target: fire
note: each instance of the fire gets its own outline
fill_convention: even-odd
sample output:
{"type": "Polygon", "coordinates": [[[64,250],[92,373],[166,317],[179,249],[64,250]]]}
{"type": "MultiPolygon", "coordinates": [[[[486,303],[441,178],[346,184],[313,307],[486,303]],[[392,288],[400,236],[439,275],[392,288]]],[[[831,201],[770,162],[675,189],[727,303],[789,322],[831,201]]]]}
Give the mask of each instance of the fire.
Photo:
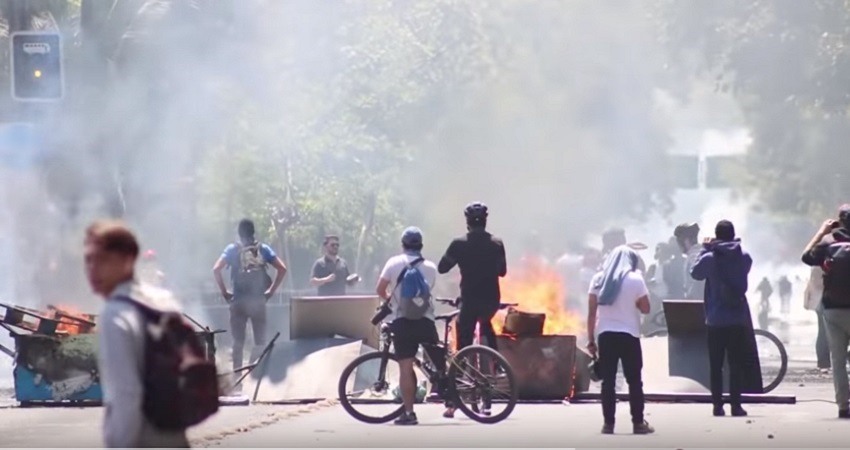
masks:
{"type": "MultiPolygon", "coordinates": [[[[502,301],[508,303],[519,303],[518,310],[533,313],[544,313],[546,316],[543,333],[547,335],[579,335],[585,328],[585,321],[579,312],[567,310],[565,306],[566,290],[560,275],[555,269],[549,267],[542,261],[536,259],[528,258],[523,261],[521,266],[511,270],[501,283],[502,301]]],[[[493,318],[493,326],[497,334],[501,333],[504,323],[505,312],[501,312],[493,318]]]]}
{"type": "Polygon", "coordinates": [[[57,333],[61,333],[73,335],[92,332],[91,331],[94,326],[94,316],[90,314],[86,314],[71,306],[66,305],[58,306],[49,305],[48,308],[51,314],[46,316],[60,321],[56,329],[57,333]]]}

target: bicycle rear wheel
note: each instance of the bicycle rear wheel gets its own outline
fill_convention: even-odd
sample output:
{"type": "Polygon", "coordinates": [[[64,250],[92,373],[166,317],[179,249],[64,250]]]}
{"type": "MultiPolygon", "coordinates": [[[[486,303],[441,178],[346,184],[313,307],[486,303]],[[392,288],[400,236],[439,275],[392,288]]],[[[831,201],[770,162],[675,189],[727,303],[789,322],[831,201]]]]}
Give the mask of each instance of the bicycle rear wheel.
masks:
{"type": "Polygon", "coordinates": [[[386,423],[399,417],[403,411],[403,406],[393,391],[393,384],[397,384],[399,370],[397,358],[393,353],[371,352],[360,356],[352,361],[342,372],[338,386],[338,393],[340,402],[348,414],[360,421],[373,424],[386,423]]]}
{"type": "Polygon", "coordinates": [[[469,418],[481,423],[490,424],[499,422],[507,418],[515,408],[518,397],[518,388],[513,370],[505,358],[491,348],[478,345],[473,345],[464,348],[451,359],[448,377],[453,386],[456,406],[469,418]]]}

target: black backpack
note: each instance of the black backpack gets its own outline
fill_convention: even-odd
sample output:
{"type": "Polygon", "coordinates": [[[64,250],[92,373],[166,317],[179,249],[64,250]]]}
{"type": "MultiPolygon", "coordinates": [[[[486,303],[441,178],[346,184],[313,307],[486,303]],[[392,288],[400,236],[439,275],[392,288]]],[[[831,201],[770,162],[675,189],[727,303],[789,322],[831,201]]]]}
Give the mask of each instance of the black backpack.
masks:
{"type": "Polygon", "coordinates": [[[142,314],[145,320],[144,373],[142,378],[144,387],[143,410],[148,421],[158,429],[173,431],[182,430],[200,423],[218,411],[219,405],[219,388],[215,363],[206,359],[204,347],[191,325],[187,323],[181,313],[159,311],[128,297],[119,298],[134,305],[142,314]]]}
{"type": "Polygon", "coordinates": [[[850,242],[836,239],[836,241],[828,245],[826,252],[826,257],[822,267],[824,272],[824,294],[825,304],[827,303],[831,306],[846,306],[850,307],[850,242]]]}

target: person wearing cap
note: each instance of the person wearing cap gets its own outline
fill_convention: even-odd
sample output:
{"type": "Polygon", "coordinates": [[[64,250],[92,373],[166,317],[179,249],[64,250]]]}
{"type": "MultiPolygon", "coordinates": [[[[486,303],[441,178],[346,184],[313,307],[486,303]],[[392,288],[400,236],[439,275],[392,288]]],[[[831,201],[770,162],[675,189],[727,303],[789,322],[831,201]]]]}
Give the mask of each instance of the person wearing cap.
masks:
{"type": "Polygon", "coordinates": [[[402,253],[391,258],[386,262],[380,275],[376,290],[377,295],[388,303],[393,312],[388,317],[393,335],[393,344],[399,365],[399,383],[404,409],[403,413],[394,423],[398,425],[417,425],[418,421],[414,409],[416,389],[416,376],[414,372],[414,359],[421,344],[439,344],[439,338],[436,327],[433,306],[431,302],[424,317],[417,319],[404,318],[398,314],[399,308],[400,289],[399,282],[403,273],[408,270],[419,270],[432,292],[438,275],[436,265],[422,256],[423,240],[421,230],[415,227],[409,227],[403,231],[401,239],[402,253]]]}
{"type": "Polygon", "coordinates": [[[700,254],[702,249],[699,243],[699,234],[700,228],[698,224],[694,223],[685,223],[677,226],[674,231],[674,235],[682,252],[686,254],[685,265],[682,269],[684,275],[684,299],[703,300],[705,290],[704,281],[696,280],[690,276],[690,271],[700,254]]]}
{"type": "Polygon", "coordinates": [[[690,276],[697,280],[705,281],[704,305],[708,337],[708,346],[710,369],[710,383],[714,416],[724,416],[723,399],[723,370],[724,360],[728,360],[730,378],[729,387],[732,416],[740,417],[748,415],[741,405],[741,394],[745,371],[747,343],[752,336],[752,325],[750,311],[746,297],[748,286],[748,275],[752,266],[752,260],[749,254],[741,249],[740,239],[736,239],[734,225],[729,220],[722,220],[715,226],[715,237],[706,239],[694,265],[690,269],[690,276]]]}
{"type": "Polygon", "coordinates": [[[830,219],[826,220],[808,244],[802,256],[802,260],[806,265],[824,268],[824,289],[821,300],[824,321],[830,350],[836,403],[839,409],[838,417],[842,419],[850,419],[850,387],[847,370],[848,354],[848,345],[850,345],[850,268],[848,264],[847,247],[850,243],[850,203],[839,207],[838,220],[830,219]]]}

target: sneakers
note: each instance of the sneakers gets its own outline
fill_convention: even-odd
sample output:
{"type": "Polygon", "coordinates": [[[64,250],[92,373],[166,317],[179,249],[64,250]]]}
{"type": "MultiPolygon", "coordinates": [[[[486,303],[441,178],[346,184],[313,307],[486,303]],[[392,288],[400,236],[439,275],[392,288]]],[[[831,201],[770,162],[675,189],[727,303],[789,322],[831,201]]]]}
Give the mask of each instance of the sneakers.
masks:
{"type": "Polygon", "coordinates": [[[733,417],[744,417],[748,415],[746,411],[739,405],[732,407],[731,413],[733,417]]]}
{"type": "Polygon", "coordinates": [[[609,434],[614,434],[614,424],[607,424],[607,423],[603,425],[601,432],[602,434],[606,434],[611,435],[609,434]]]}
{"type": "Polygon", "coordinates": [[[642,435],[651,434],[655,432],[654,428],[648,424],[649,423],[645,421],[641,423],[633,425],[633,433],[635,434],[642,435]]]}
{"type": "Polygon", "coordinates": [[[839,410],[838,417],[841,419],[850,419],[850,409],[847,409],[843,410],[839,410]]]}
{"type": "Polygon", "coordinates": [[[404,412],[401,416],[394,421],[394,425],[418,425],[418,420],[415,412],[404,412]]]}
{"type": "Polygon", "coordinates": [[[713,416],[717,417],[721,417],[725,416],[725,411],[722,405],[717,405],[719,406],[714,406],[713,411],[713,416]]]}

